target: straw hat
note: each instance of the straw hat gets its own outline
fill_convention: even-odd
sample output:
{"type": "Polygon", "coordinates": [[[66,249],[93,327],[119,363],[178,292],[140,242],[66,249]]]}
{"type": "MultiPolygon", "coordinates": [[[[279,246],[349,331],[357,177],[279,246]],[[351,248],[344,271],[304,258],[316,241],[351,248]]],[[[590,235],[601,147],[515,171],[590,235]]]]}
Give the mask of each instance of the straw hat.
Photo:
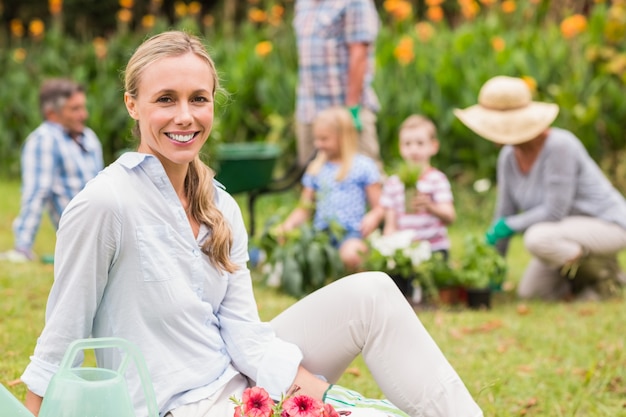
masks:
{"type": "Polygon", "coordinates": [[[527,85],[522,79],[505,76],[496,76],[487,81],[480,90],[477,104],[464,109],[455,109],[454,114],[470,129],[484,138],[499,144],[512,145],[524,143],[536,137],[552,124],[560,110],[556,104],[533,101],[531,92],[527,85]]]}

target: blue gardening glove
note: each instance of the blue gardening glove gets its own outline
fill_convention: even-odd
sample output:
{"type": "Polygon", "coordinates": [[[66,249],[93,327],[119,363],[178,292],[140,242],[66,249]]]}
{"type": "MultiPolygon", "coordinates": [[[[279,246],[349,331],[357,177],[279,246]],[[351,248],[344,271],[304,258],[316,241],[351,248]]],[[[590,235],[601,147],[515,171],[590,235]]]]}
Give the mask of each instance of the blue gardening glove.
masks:
{"type": "Polygon", "coordinates": [[[357,392],[338,385],[330,385],[324,394],[323,398],[323,402],[331,405],[337,410],[345,410],[355,408],[372,411],[372,415],[374,415],[374,411],[378,411],[381,417],[409,417],[407,414],[399,409],[386,399],[373,399],[367,398],[357,392]]]}
{"type": "Polygon", "coordinates": [[[505,222],[504,218],[500,218],[494,223],[486,233],[485,237],[487,242],[491,245],[495,245],[498,240],[510,237],[515,233],[505,222]]]}
{"type": "Polygon", "coordinates": [[[355,106],[351,106],[348,108],[353,118],[354,124],[356,129],[360,132],[362,129],[362,123],[360,119],[359,112],[360,114],[360,106],[358,105],[353,105],[355,106]]]}

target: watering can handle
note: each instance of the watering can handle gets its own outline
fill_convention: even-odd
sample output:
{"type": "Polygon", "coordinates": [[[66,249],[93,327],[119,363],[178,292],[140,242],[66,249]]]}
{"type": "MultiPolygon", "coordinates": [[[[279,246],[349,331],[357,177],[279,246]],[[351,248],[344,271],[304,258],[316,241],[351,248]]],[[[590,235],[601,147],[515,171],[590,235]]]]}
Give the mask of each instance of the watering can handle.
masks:
{"type": "Polygon", "coordinates": [[[114,337],[105,337],[101,338],[97,338],[79,339],[72,342],[69,346],[60,364],[60,368],[72,368],[74,360],[79,351],[90,349],[115,348],[121,348],[127,353],[123,358],[118,370],[119,373],[124,373],[128,364],[129,356],[134,359],[137,370],[139,374],[147,404],[149,417],[158,417],[159,415],[156,403],[156,398],[150,376],[148,372],[146,364],[141,352],[136,345],[125,339],[114,337]]]}

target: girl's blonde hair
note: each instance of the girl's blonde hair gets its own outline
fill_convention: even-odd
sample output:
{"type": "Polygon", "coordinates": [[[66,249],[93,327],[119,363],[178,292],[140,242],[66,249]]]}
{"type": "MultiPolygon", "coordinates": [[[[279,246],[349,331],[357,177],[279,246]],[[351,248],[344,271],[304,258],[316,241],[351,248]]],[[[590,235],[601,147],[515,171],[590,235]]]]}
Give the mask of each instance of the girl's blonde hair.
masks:
{"type": "Polygon", "coordinates": [[[437,140],[437,133],[435,124],[428,118],[424,116],[415,114],[406,118],[400,126],[399,131],[400,133],[406,130],[411,130],[419,128],[424,128],[428,135],[431,140],[437,140]]]}
{"type": "MultiPolygon", "coordinates": [[[[200,223],[206,225],[211,231],[208,238],[202,246],[202,250],[217,268],[232,273],[237,269],[237,265],[230,260],[230,251],[232,244],[232,232],[228,224],[214,202],[215,187],[213,180],[215,173],[197,156],[189,165],[185,181],[185,192],[189,202],[190,216],[200,223]]],[[[161,59],[179,56],[188,53],[192,53],[205,61],[210,69],[214,82],[213,97],[220,88],[218,75],[213,61],[199,38],[182,31],[168,31],[153,36],[140,45],[130,59],[124,72],[125,91],[132,97],[137,97],[142,75],[146,67],[161,59]]],[[[141,133],[137,123],[133,130],[134,135],[141,140],[141,133]]]]}
{"type": "MultiPolygon", "coordinates": [[[[351,168],[354,156],[358,153],[358,133],[355,127],[352,116],[346,108],[338,106],[325,109],[318,113],[313,123],[313,127],[322,124],[332,129],[336,134],[340,142],[341,165],[336,178],[339,181],[344,180],[351,168]]],[[[313,175],[317,175],[327,159],[324,154],[319,153],[308,167],[307,172],[313,175]]]]}

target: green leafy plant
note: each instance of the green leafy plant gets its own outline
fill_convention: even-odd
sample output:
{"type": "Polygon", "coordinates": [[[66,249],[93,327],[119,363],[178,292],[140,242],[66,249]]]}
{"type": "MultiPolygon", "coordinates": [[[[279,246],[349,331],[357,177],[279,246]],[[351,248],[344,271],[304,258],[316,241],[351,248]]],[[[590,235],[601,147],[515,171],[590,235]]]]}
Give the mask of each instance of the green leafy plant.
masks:
{"type": "Polygon", "coordinates": [[[267,284],[270,279],[277,279],[280,290],[297,298],[302,297],[343,276],[344,268],[337,249],[333,246],[332,241],[340,238],[343,234],[343,229],[338,225],[331,222],[330,229],[326,232],[321,232],[314,229],[310,224],[306,223],[282,236],[278,236],[274,233],[270,223],[259,239],[259,246],[267,255],[266,265],[263,271],[263,279],[267,284]]]}
{"type": "Polygon", "coordinates": [[[397,277],[409,280],[417,280],[424,290],[431,295],[437,291],[431,278],[429,261],[431,254],[430,244],[426,241],[414,241],[414,231],[410,230],[399,231],[391,235],[384,236],[377,230],[368,237],[369,253],[364,266],[370,270],[382,271],[393,277],[397,277]]]}
{"type": "Polygon", "coordinates": [[[431,258],[428,262],[428,273],[431,275],[433,284],[436,288],[440,288],[453,287],[459,284],[459,272],[446,260],[441,252],[434,252],[431,258]]]}
{"type": "Polygon", "coordinates": [[[404,161],[402,161],[397,167],[396,174],[404,186],[405,194],[405,210],[408,214],[412,212],[411,203],[417,192],[417,183],[422,173],[422,166],[420,165],[404,161]]]}
{"type": "Polygon", "coordinates": [[[467,288],[496,288],[502,285],[507,273],[507,267],[505,259],[500,255],[494,247],[486,243],[483,238],[476,235],[466,235],[464,239],[464,252],[462,256],[458,273],[459,283],[467,288]]]}
{"type": "Polygon", "coordinates": [[[422,173],[422,166],[414,163],[404,162],[400,163],[396,172],[400,180],[404,185],[406,189],[415,188],[418,181],[422,173]]]}

